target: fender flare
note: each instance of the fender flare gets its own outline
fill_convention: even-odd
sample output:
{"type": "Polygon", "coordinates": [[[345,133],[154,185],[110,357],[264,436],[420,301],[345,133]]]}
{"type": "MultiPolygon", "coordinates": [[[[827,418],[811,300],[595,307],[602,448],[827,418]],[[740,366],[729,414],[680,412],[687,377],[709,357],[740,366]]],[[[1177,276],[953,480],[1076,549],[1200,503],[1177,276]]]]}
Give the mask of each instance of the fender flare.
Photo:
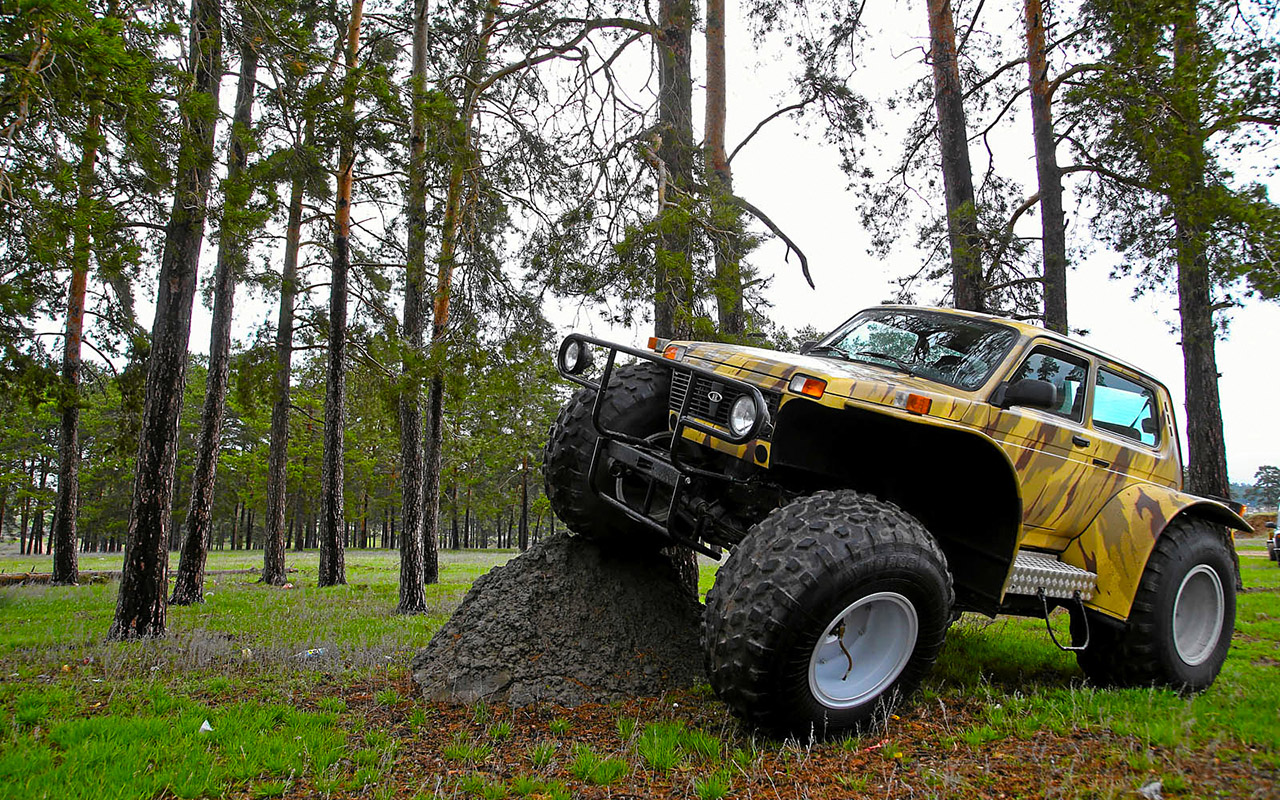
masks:
{"type": "Polygon", "coordinates": [[[1237,513],[1222,503],[1156,484],[1139,484],[1126,487],[1108,501],[1085,530],[1071,542],[1061,556],[1063,562],[1098,574],[1097,590],[1087,606],[1119,620],[1128,618],[1138,586],[1155,543],[1173,521],[1183,515],[1198,517],[1234,529],[1247,531],[1251,528],[1237,513]]]}

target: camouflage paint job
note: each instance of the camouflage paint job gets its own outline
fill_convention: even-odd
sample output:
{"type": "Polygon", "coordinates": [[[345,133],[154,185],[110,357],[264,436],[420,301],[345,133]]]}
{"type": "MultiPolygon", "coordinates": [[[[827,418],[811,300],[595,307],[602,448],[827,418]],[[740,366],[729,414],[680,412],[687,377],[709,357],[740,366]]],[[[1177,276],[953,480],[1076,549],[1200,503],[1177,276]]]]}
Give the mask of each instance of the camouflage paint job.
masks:
{"type": "MultiPolygon", "coordinates": [[[[927,425],[963,430],[983,437],[1001,449],[1018,480],[1023,521],[1017,546],[1059,553],[1063,561],[1098,573],[1098,590],[1090,606],[1117,618],[1126,618],[1146,562],[1158,536],[1178,513],[1209,502],[1180,492],[1182,467],[1169,392],[1163,385],[1128,364],[1036,326],[964,312],[946,312],[994,320],[1018,331],[1019,339],[981,388],[967,391],[872,364],[854,363],[716,343],[678,342],[688,348],[683,360],[707,366],[728,376],[752,382],[763,391],[781,394],[781,407],[793,402],[816,402],[834,409],[861,408],[927,425]],[[1082,423],[1032,407],[999,408],[990,401],[995,390],[1033,348],[1044,345],[1063,350],[1089,362],[1088,390],[1082,423]],[[1093,384],[1100,364],[1154,390],[1159,400],[1159,442],[1153,447],[1092,425],[1093,384]],[[797,374],[827,381],[823,397],[817,400],[788,392],[788,383],[797,374]],[[908,393],[931,399],[929,413],[918,415],[903,408],[908,393]]],[[[685,430],[685,438],[767,468],[770,430],[766,429],[759,438],[736,447],[703,433],[685,430]]],[[[1214,512],[1233,516],[1223,505],[1214,512]]]]}

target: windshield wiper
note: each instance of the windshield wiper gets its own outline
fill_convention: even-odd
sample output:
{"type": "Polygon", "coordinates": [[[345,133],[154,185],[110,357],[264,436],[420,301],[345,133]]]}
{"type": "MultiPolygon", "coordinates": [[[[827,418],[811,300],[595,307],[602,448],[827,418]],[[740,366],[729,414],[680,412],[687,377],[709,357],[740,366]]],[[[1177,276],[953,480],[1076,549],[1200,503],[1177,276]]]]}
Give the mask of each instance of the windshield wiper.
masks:
{"type": "Polygon", "coordinates": [[[891,362],[908,375],[916,376],[917,374],[909,365],[897,357],[884,353],[873,351],[859,351],[856,355],[886,360],[891,362]]]}
{"type": "Polygon", "coordinates": [[[808,350],[804,355],[833,355],[847,361],[854,361],[847,352],[837,347],[830,345],[815,345],[808,350]]]}

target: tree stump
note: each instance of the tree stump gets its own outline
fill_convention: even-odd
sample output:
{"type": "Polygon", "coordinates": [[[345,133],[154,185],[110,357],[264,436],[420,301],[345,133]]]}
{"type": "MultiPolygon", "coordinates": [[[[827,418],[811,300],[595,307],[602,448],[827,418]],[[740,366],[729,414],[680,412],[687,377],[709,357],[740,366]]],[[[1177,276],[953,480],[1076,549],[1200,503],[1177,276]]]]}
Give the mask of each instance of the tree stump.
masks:
{"type": "Polygon", "coordinates": [[[617,551],[584,539],[559,534],[478,579],[450,620],[412,660],[414,678],[428,700],[470,703],[482,700],[519,706],[542,702],[568,706],[653,695],[706,682],[700,638],[703,605],[681,584],[679,574],[666,557],[656,552],[617,551]]]}

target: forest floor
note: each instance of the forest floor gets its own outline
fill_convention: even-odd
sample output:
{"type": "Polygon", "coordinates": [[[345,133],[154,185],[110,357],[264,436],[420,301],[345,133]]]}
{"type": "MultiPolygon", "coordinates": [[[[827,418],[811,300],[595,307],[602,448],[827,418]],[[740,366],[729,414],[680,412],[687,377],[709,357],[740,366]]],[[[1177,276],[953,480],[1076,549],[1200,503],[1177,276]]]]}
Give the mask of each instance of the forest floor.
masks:
{"type": "MultiPolygon", "coordinates": [[[[347,587],[315,589],[316,553],[289,554],[293,583],[286,589],[257,585],[251,573],[210,576],[205,605],[170,609],[168,637],[126,644],[104,642],[118,588],[114,580],[69,588],[38,585],[0,587],[0,798],[312,797],[357,798],[757,798],[1280,797],[1280,569],[1266,557],[1260,538],[1241,538],[1239,544],[1246,591],[1240,598],[1232,650],[1220,677],[1208,691],[1188,698],[1165,690],[1100,690],[1086,685],[1072,657],[1052,646],[1040,621],[967,615],[953,627],[941,659],[919,695],[871,735],[826,742],[769,739],[742,727],[708,690],[578,708],[427,705],[416,698],[408,667],[411,656],[441,626],[475,578],[513,554],[489,552],[441,553],[441,583],[430,590],[431,613],[413,618],[394,614],[399,567],[394,552],[348,551],[347,587]]],[[[261,553],[211,553],[210,569],[244,569],[261,564],[261,553]]],[[[47,558],[0,554],[0,574],[47,569],[47,558]]],[[[119,569],[119,555],[82,557],[82,569],[119,569]]],[[[703,566],[703,590],[713,581],[714,566],[703,566]]],[[[1055,628],[1065,636],[1066,618],[1054,615],[1055,628]]]]}

